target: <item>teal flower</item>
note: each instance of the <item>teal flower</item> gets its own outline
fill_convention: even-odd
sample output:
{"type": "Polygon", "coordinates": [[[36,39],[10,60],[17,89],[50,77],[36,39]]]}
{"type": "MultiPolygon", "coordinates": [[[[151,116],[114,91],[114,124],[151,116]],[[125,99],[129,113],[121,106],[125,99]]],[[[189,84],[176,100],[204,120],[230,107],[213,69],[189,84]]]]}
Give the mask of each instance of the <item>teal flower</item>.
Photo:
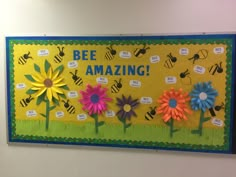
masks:
{"type": "Polygon", "coordinates": [[[211,82],[204,82],[202,83],[198,83],[194,85],[194,89],[190,93],[189,95],[193,98],[191,98],[191,106],[193,110],[199,110],[199,109],[203,111],[203,112],[207,111],[205,110],[211,108],[214,106],[216,95],[217,97],[218,93],[211,85],[211,82]]]}

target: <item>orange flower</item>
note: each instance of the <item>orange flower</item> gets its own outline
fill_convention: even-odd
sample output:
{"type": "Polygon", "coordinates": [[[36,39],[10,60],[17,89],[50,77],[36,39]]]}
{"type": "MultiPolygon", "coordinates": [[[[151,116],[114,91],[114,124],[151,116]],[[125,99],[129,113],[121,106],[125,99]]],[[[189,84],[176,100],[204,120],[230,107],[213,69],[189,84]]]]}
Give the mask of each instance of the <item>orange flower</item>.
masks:
{"type": "Polygon", "coordinates": [[[172,88],[170,91],[164,91],[164,94],[156,101],[161,105],[155,110],[157,110],[157,114],[163,114],[163,118],[164,122],[168,122],[172,117],[172,119],[180,121],[182,119],[183,119],[187,120],[187,116],[186,118],[185,113],[189,113],[187,114],[193,113],[187,107],[187,101],[191,100],[188,94],[189,93],[183,93],[182,89],[176,90],[172,88]]]}

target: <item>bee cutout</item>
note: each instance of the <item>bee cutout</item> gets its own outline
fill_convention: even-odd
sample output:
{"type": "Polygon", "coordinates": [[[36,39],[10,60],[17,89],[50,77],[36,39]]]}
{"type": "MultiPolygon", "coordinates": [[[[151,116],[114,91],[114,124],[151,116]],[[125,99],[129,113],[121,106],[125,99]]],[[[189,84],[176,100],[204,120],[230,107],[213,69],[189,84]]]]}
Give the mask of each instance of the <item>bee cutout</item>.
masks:
{"type": "Polygon", "coordinates": [[[146,121],[147,119],[148,121],[153,119],[156,114],[156,105],[154,108],[150,107],[150,111],[146,112],[145,117],[146,121]]]}
{"type": "Polygon", "coordinates": [[[208,55],[208,51],[206,49],[203,49],[199,50],[195,55],[194,53],[193,57],[192,57],[187,60],[193,60],[193,64],[194,64],[196,60],[202,59],[206,59],[208,55]]]}
{"type": "Polygon", "coordinates": [[[59,51],[59,53],[58,54],[54,56],[54,59],[55,63],[59,63],[62,62],[63,58],[65,55],[64,50],[63,52],[64,48],[63,46],[60,50],[60,47],[57,47],[59,51]]]}
{"type": "Polygon", "coordinates": [[[74,114],[75,112],[75,107],[74,106],[69,104],[69,100],[66,101],[62,100],[62,101],[64,104],[64,106],[69,114],[74,114]]]}
{"type": "Polygon", "coordinates": [[[222,73],[223,72],[222,63],[221,61],[219,64],[215,64],[211,66],[208,70],[211,75],[215,75],[217,73],[222,73]]]}
{"type": "Polygon", "coordinates": [[[165,59],[164,66],[165,67],[169,69],[173,68],[174,66],[174,64],[177,60],[177,58],[171,55],[173,54],[169,53],[167,56],[168,58],[166,61],[165,59]]]}
{"type": "Polygon", "coordinates": [[[215,107],[213,110],[213,108],[210,108],[209,110],[212,117],[215,117],[216,115],[216,113],[215,112],[216,111],[219,111],[225,108],[225,107],[224,103],[221,103],[221,105],[216,105],[215,107]],[[214,111],[214,110],[215,109],[216,110],[214,111]]]}
{"type": "Polygon", "coordinates": [[[30,59],[34,59],[30,56],[30,52],[26,53],[28,54],[23,54],[23,55],[19,57],[18,62],[18,64],[22,65],[26,64],[27,60],[30,59]]]}
{"type": "Polygon", "coordinates": [[[150,49],[150,47],[146,47],[146,44],[144,44],[143,48],[136,48],[134,52],[135,57],[141,58],[139,57],[141,57],[145,54],[148,49],[150,49]]]}
{"type": "Polygon", "coordinates": [[[190,75],[190,73],[188,69],[185,71],[180,73],[180,75],[179,75],[181,79],[181,82],[185,85],[190,85],[191,83],[191,79],[189,75],[190,75]]]}
{"type": "Polygon", "coordinates": [[[223,102],[222,101],[221,105],[219,105],[215,106],[215,110],[218,111],[219,111],[225,108],[225,106],[223,102]]]}
{"type": "Polygon", "coordinates": [[[111,92],[114,93],[118,93],[122,87],[121,79],[120,77],[119,81],[115,80],[115,82],[111,87],[111,92]]]}
{"type": "Polygon", "coordinates": [[[27,107],[28,105],[34,98],[31,97],[31,94],[29,97],[21,100],[20,103],[22,107],[27,107]]]}
{"type": "Polygon", "coordinates": [[[72,73],[72,78],[74,82],[77,86],[81,86],[83,83],[83,81],[81,77],[77,76],[77,70],[75,70],[75,73],[70,72],[71,75],[72,73]]]}
{"type": "Polygon", "coordinates": [[[109,47],[107,47],[108,50],[105,55],[105,59],[109,60],[113,60],[117,52],[115,52],[117,51],[112,48],[112,45],[109,47]]]}

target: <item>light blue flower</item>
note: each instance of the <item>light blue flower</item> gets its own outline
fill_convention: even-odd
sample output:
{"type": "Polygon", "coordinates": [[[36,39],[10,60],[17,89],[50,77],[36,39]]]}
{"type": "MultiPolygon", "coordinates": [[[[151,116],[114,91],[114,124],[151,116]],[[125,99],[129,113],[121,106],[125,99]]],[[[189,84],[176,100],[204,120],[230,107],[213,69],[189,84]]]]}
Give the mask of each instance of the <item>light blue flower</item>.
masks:
{"type": "Polygon", "coordinates": [[[211,82],[205,82],[201,83],[201,82],[194,85],[194,89],[191,91],[189,95],[191,96],[191,106],[193,110],[197,110],[201,109],[204,113],[206,110],[207,109],[212,108],[214,105],[215,99],[218,94],[218,92],[211,86],[211,82]]]}

